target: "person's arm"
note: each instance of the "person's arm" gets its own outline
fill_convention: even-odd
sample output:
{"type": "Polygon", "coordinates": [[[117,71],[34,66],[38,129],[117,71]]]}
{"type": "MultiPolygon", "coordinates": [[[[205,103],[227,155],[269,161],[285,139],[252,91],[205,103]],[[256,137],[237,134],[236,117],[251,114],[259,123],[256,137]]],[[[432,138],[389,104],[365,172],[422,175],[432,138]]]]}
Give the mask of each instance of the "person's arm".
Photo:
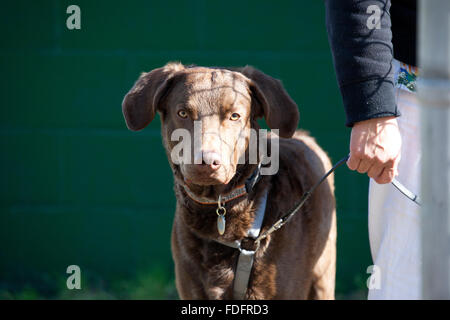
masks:
{"type": "Polygon", "coordinates": [[[397,173],[397,165],[400,158],[401,140],[395,117],[400,115],[395,100],[392,64],[393,52],[390,15],[389,16],[390,0],[367,1],[361,0],[325,0],[326,16],[326,24],[330,46],[332,51],[334,66],[346,113],[346,126],[353,127],[350,145],[350,158],[347,164],[350,169],[363,173],[367,173],[379,183],[389,183],[397,173]]]}
{"type": "Polygon", "coordinates": [[[356,122],[375,118],[399,115],[396,105],[394,95],[393,72],[391,64],[393,57],[393,52],[390,15],[389,15],[390,1],[382,0],[377,1],[339,0],[325,0],[326,12],[326,25],[339,87],[341,91],[347,118],[346,126],[352,126],[356,122]],[[379,30],[374,24],[379,16],[379,30]],[[379,14],[373,10],[379,10],[379,14]]]}

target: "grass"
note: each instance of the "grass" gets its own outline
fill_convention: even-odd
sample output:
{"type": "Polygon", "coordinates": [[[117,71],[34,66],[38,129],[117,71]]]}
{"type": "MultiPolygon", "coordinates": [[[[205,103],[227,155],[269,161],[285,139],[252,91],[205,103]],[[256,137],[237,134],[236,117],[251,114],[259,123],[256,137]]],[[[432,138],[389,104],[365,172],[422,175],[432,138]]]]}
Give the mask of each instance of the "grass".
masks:
{"type": "MultiPolygon", "coordinates": [[[[179,298],[175,287],[175,282],[173,272],[170,268],[159,266],[146,271],[142,271],[138,272],[133,276],[124,277],[119,279],[106,279],[92,272],[86,271],[82,272],[81,286],[80,290],[75,289],[71,290],[67,289],[66,282],[66,278],[53,276],[46,274],[34,277],[26,282],[17,281],[14,283],[0,282],[0,300],[10,299],[29,300],[49,299],[68,300],[114,300],[118,299],[127,300],[145,300],[149,299],[162,300],[171,300],[179,298]]],[[[336,284],[336,299],[343,300],[359,300],[367,298],[367,293],[366,280],[363,275],[356,274],[353,278],[353,283],[349,286],[344,286],[338,281],[336,284]],[[345,292],[341,289],[345,287],[351,289],[345,292]]]]}
{"type": "Polygon", "coordinates": [[[139,272],[133,277],[129,277],[118,279],[105,279],[91,272],[82,271],[81,284],[81,289],[77,289],[69,290],[66,285],[66,279],[61,277],[51,277],[48,275],[43,275],[37,280],[35,279],[29,282],[18,284],[0,283],[0,300],[11,299],[27,300],[48,299],[77,300],[112,300],[119,299],[128,300],[151,299],[178,299],[173,277],[173,272],[167,268],[157,267],[145,272],[139,272]]]}

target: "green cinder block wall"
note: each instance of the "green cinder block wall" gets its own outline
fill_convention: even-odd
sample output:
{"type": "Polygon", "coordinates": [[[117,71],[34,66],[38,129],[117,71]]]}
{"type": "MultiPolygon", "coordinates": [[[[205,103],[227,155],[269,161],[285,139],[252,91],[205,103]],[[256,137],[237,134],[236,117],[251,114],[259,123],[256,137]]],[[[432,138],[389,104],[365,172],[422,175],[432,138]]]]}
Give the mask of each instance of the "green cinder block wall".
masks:
{"type": "MultiPolygon", "coordinates": [[[[1,158],[0,167],[0,298],[35,297],[78,297],[64,291],[67,265],[77,264],[82,269],[84,297],[98,297],[85,292],[102,290],[103,297],[114,298],[119,287],[140,292],[121,297],[176,298],[173,287],[173,264],[170,251],[170,234],[175,205],[172,177],[162,145],[158,118],[141,133],[127,131],[121,112],[121,100],[140,73],[159,67],[170,61],[209,66],[241,66],[249,64],[280,80],[299,106],[301,117],[299,126],[312,134],[335,162],[348,153],[349,129],[344,126],[344,112],[336,82],[324,24],[323,1],[217,1],[195,0],[189,1],[19,0],[0,2],[0,111],[1,158]],[[66,8],[73,3],[81,8],[81,30],[68,30],[66,8]]],[[[338,223],[337,295],[342,298],[364,297],[367,266],[371,264],[367,230],[367,178],[340,167],[336,174],[336,188],[338,223]]]]}

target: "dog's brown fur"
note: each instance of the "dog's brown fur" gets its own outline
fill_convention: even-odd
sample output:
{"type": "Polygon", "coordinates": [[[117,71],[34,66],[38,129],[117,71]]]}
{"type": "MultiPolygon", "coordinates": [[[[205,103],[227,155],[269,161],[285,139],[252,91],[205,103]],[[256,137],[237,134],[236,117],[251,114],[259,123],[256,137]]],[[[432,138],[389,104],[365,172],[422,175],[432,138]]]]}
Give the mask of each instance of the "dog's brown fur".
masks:
{"type": "MultiPolygon", "coordinates": [[[[282,87],[280,82],[253,68],[230,69],[193,67],[187,68],[180,64],[170,64],[142,75],[124,99],[123,110],[128,127],[133,130],[141,130],[154,118],[156,111],[161,114],[163,139],[174,175],[177,204],[172,233],[172,251],[175,264],[177,290],[182,299],[231,299],[238,250],[219,244],[215,240],[231,241],[244,238],[253,221],[255,209],[258,205],[264,191],[268,190],[267,206],[262,231],[266,230],[292,207],[301,196],[331,168],[329,158],[310,136],[302,131],[295,131],[298,120],[297,107],[282,87]],[[280,154],[278,174],[263,176],[249,196],[240,198],[227,203],[226,230],[224,236],[219,236],[216,226],[217,217],[214,206],[199,204],[188,197],[181,185],[186,179],[191,190],[197,194],[217,199],[218,195],[227,193],[243,183],[255,169],[255,164],[237,164],[237,158],[248,150],[232,150],[229,156],[234,160],[221,171],[203,178],[196,174],[197,167],[177,165],[171,161],[170,152],[175,144],[169,139],[174,129],[182,127],[192,130],[190,123],[177,118],[175,106],[181,104],[189,106],[193,118],[212,113],[223,114],[225,108],[239,104],[242,117],[241,130],[259,128],[255,118],[264,116],[270,128],[280,128],[280,154]]],[[[290,222],[263,241],[256,255],[245,299],[334,299],[334,291],[336,250],[336,226],[333,176],[330,176],[315,192],[300,211],[290,222]]],[[[234,124],[223,120],[218,120],[210,125],[217,125],[233,141],[234,124]]]]}

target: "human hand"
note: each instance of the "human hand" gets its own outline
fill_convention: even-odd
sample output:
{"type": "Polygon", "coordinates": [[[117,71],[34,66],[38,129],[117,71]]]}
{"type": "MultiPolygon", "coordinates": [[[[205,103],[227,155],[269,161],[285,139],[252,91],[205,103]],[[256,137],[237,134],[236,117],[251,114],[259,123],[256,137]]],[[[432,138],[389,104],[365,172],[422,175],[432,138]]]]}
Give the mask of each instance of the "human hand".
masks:
{"type": "Polygon", "coordinates": [[[398,127],[397,121],[395,117],[382,117],[363,121],[355,123],[352,129],[350,144],[350,156],[347,162],[349,169],[356,170],[360,173],[367,173],[368,176],[374,179],[377,183],[382,184],[390,183],[398,173],[398,165],[401,155],[401,136],[398,127]]]}

